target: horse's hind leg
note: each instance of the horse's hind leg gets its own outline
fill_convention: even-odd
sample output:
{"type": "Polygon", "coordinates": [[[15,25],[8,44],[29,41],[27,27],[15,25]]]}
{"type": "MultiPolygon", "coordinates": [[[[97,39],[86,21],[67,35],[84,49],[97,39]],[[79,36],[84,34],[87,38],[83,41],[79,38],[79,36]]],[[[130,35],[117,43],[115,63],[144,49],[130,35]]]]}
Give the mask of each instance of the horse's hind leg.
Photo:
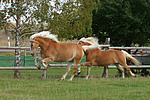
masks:
{"type": "Polygon", "coordinates": [[[90,74],[91,66],[87,66],[87,74],[85,79],[88,79],[90,74]]]}
{"type": "Polygon", "coordinates": [[[63,75],[61,79],[58,80],[60,81],[65,80],[66,77],[70,70],[72,66],[72,63],[74,62],[68,62],[67,69],[67,70],[64,75],[63,75]]]}
{"type": "Polygon", "coordinates": [[[76,72],[77,72],[77,68],[80,61],[81,60],[75,60],[75,64],[73,73],[69,80],[67,81],[72,81],[72,79],[73,79],[76,72]]]}
{"type": "Polygon", "coordinates": [[[81,67],[83,66],[79,66],[77,72],[78,76],[81,72],[81,67]]]}
{"type": "Polygon", "coordinates": [[[116,67],[120,70],[122,74],[122,78],[125,78],[125,74],[124,69],[120,64],[115,64],[116,67]]]}
{"type": "Polygon", "coordinates": [[[130,66],[129,68],[127,64],[122,65],[126,68],[131,76],[135,77],[137,76],[133,73],[132,72],[130,68],[130,66]]]}

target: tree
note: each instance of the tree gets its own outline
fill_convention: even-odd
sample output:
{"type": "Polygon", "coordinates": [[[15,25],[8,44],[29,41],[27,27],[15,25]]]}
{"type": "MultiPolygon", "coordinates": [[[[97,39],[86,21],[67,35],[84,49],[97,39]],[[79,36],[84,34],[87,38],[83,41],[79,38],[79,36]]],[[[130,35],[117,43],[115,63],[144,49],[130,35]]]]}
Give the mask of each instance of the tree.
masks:
{"type": "MultiPolygon", "coordinates": [[[[33,16],[35,13],[37,8],[36,7],[33,1],[16,0],[11,0],[13,1],[4,1],[3,4],[4,4],[2,9],[1,10],[0,14],[2,15],[0,16],[1,24],[0,22],[1,29],[5,29],[6,32],[12,32],[10,33],[15,34],[15,47],[18,47],[18,49],[15,49],[15,67],[20,67],[21,65],[21,58],[20,43],[20,39],[25,35],[28,33],[33,32],[34,30],[35,24],[36,24],[35,20],[33,16]],[[11,23],[10,19],[12,19],[14,21],[15,25],[11,23]]],[[[20,77],[20,71],[16,70],[15,71],[14,76],[15,78],[20,77]]],[[[36,31],[38,31],[37,29],[36,31]]]]}
{"type": "Polygon", "coordinates": [[[46,5],[47,6],[51,6],[46,4],[48,3],[43,2],[40,9],[38,9],[38,12],[36,16],[40,19],[44,19],[43,20],[39,20],[48,24],[48,29],[51,29],[51,32],[55,34],[58,34],[60,40],[61,39],[69,39],[80,38],[84,36],[91,36],[92,34],[92,27],[91,29],[92,23],[92,10],[94,9],[96,2],[95,4],[95,0],[69,0],[66,2],[61,2],[58,0],[56,0],[53,7],[52,5],[50,8],[52,9],[47,9],[46,5]],[[53,9],[55,10],[52,10],[53,9]]]}
{"type": "Polygon", "coordinates": [[[123,46],[121,45],[127,46],[131,46],[131,44],[139,44],[140,46],[145,45],[150,42],[150,2],[147,0],[101,0],[101,3],[100,3],[97,11],[93,11],[93,26],[92,24],[93,31],[99,38],[103,42],[106,37],[110,37],[111,39],[111,44],[115,46],[123,46]]]}

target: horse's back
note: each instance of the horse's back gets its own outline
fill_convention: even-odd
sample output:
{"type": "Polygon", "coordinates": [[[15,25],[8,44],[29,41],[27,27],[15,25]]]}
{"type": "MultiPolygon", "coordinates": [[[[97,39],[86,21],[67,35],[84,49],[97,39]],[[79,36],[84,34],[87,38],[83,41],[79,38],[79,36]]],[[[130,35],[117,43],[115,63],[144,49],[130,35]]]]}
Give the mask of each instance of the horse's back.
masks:
{"type": "Polygon", "coordinates": [[[86,61],[90,61],[93,62],[94,65],[104,66],[107,65],[105,66],[118,62],[119,59],[123,57],[123,55],[122,51],[118,50],[110,50],[102,51],[99,49],[92,49],[94,50],[89,50],[87,53],[86,57],[86,61]]]}
{"type": "Polygon", "coordinates": [[[119,50],[109,50],[105,51],[101,51],[101,55],[106,58],[107,57],[111,59],[116,59],[117,60],[122,57],[124,56],[123,52],[119,50]]]}
{"type": "Polygon", "coordinates": [[[82,46],[79,45],[74,43],[59,43],[58,48],[60,50],[63,52],[69,52],[67,53],[72,52],[74,52],[79,53],[77,52],[81,53],[83,51],[82,46]]]}
{"type": "Polygon", "coordinates": [[[74,58],[77,59],[82,59],[83,55],[83,50],[81,46],[77,44],[73,43],[56,43],[58,44],[53,47],[55,48],[50,48],[51,51],[53,49],[55,53],[56,54],[51,54],[55,56],[55,61],[61,62],[70,61],[74,59],[74,58]]]}

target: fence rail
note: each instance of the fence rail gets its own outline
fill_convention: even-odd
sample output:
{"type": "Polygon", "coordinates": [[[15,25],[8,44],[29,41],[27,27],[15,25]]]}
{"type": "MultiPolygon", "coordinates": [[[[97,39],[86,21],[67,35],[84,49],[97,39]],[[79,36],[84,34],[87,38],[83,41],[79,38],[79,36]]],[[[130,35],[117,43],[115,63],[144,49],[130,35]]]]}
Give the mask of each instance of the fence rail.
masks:
{"type": "Polygon", "coordinates": [[[0,49],[12,49],[10,50],[18,49],[25,50],[26,49],[30,49],[30,47],[14,47],[4,46],[0,46],[0,49]]]}
{"type": "Polygon", "coordinates": [[[150,51],[150,47],[109,47],[109,49],[149,49],[150,51]]]}
{"type": "MultiPolygon", "coordinates": [[[[147,49],[145,50],[150,50],[150,47],[110,47],[110,45],[99,45],[99,47],[108,47],[110,49],[144,49],[142,50],[147,49]]],[[[4,46],[0,46],[0,51],[10,50],[14,51],[12,50],[18,49],[25,50],[29,51],[30,49],[30,47],[12,47],[4,46]]]]}
{"type": "MultiPolygon", "coordinates": [[[[0,70],[48,70],[46,68],[42,67],[40,68],[42,69],[38,69],[37,67],[0,67],[0,70]]],[[[150,69],[150,65],[142,65],[138,66],[138,67],[133,65],[129,65],[130,68],[135,69],[150,69]]],[[[49,68],[54,67],[67,67],[67,64],[50,64],[51,67],[49,68]]],[[[116,69],[117,67],[113,65],[108,66],[109,69],[116,69]]],[[[77,65],[80,66],[80,65],[81,64],[77,65]]],[[[99,66],[102,67],[104,66],[99,66]]],[[[72,66],[74,66],[73,64],[72,66]]],[[[85,67],[84,65],[83,67],[85,67]]]]}
{"type": "MultiPolygon", "coordinates": [[[[24,56],[26,56],[26,52],[29,52],[30,48],[31,47],[15,47],[1,46],[0,49],[0,51],[8,51],[6,50],[10,51],[14,51],[16,49],[20,49],[24,51],[24,56]]],[[[34,67],[0,67],[0,70],[39,70],[38,68],[34,67]]],[[[150,47],[110,47],[110,45],[100,45],[100,47],[106,47],[110,49],[143,49],[150,50],[150,47]]],[[[150,65],[141,65],[138,67],[133,65],[129,65],[130,68],[137,69],[150,69],[150,65]]],[[[68,65],[66,64],[50,64],[51,67],[65,67],[68,65]]],[[[47,76],[47,69],[46,69],[43,67],[42,66],[40,70],[44,70],[43,71],[43,73],[42,78],[46,78],[47,76]]],[[[117,67],[115,66],[108,66],[108,69],[114,69],[117,67]]]]}

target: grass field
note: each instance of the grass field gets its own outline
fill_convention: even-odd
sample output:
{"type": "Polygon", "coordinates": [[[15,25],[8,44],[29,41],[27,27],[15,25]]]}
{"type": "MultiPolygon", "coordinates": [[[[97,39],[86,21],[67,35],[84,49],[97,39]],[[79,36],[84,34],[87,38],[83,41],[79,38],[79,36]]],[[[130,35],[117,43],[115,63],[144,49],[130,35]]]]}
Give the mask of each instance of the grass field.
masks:
{"type": "MultiPolygon", "coordinates": [[[[41,79],[42,74],[42,70],[22,70],[21,73],[21,78],[19,79],[14,79],[14,71],[10,70],[4,71],[6,70],[0,70],[0,100],[149,100],[150,96],[149,97],[150,91],[150,77],[142,77],[138,75],[139,76],[135,78],[131,77],[128,77],[124,79],[118,77],[119,73],[116,69],[109,69],[109,76],[106,80],[106,78],[101,78],[102,72],[103,72],[103,68],[102,67],[98,67],[94,66],[96,67],[92,67],[90,76],[91,75],[89,80],[86,80],[82,77],[86,75],[86,67],[84,67],[83,66],[81,75],[75,77],[72,82],[68,81],[67,81],[70,77],[73,71],[72,69],[66,79],[66,80],[62,81],[58,81],[66,71],[66,68],[49,68],[48,71],[47,75],[47,79],[41,79]]],[[[4,56],[1,52],[0,61],[0,66],[4,66],[8,67],[10,66],[14,66],[14,58],[12,54],[5,53],[4,56]]],[[[26,66],[34,66],[33,57],[27,55],[26,60],[26,66]]],[[[24,59],[22,56],[22,67],[23,65],[24,59]]],[[[84,57],[83,61],[83,63],[85,59],[84,57]]]]}
{"type": "Polygon", "coordinates": [[[41,70],[27,71],[21,71],[21,78],[19,79],[14,79],[13,77],[14,71],[0,71],[0,100],[149,100],[150,96],[149,97],[150,91],[150,78],[148,77],[138,77],[134,78],[130,77],[123,79],[119,77],[115,77],[118,73],[119,72],[115,69],[110,69],[109,72],[109,78],[101,78],[101,73],[102,75],[103,68],[97,67],[92,67],[91,74],[91,76],[89,80],[85,80],[85,79],[80,77],[86,75],[86,68],[84,67],[80,76],[74,78],[72,82],[68,81],[67,80],[71,76],[72,72],[72,69],[67,78],[67,79],[63,81],[58,81],[58,80],[66,70],[66,68],[52,68],[48,69],[47,79],[41,79],[42,72],[41,70]]]}

